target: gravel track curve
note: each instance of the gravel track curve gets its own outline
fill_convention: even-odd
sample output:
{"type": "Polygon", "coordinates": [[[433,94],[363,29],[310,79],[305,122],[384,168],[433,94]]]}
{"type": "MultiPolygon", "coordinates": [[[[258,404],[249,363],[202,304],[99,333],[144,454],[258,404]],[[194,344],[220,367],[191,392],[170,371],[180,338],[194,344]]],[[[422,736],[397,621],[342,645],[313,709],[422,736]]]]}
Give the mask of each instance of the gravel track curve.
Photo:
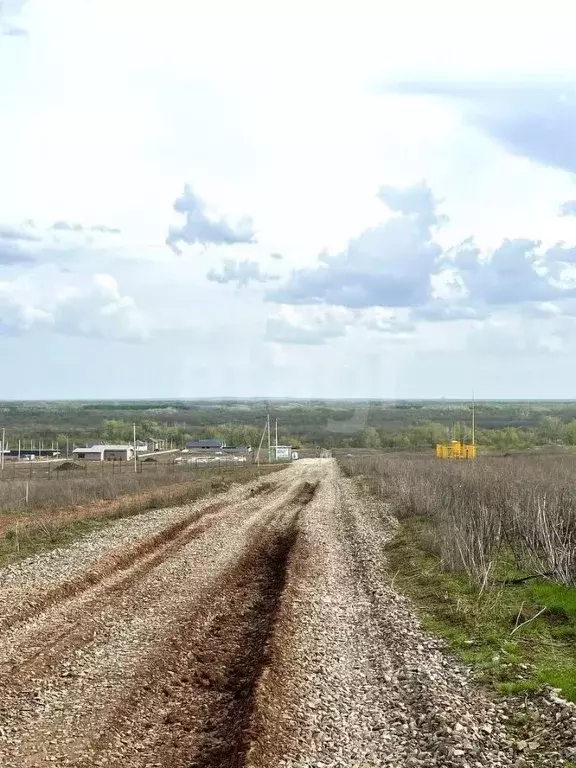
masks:
{"type": "Polygon", "coordinates": [[[393,589],[383,550],[395,524],[375,502],[359,497],[353,482],[343,478],[332,459],[302,460],[248,488],[238,487],[194,505],[151,513],[116,523],[71,548],[0,571],[0,764],[9,768],[39,768],[47,765],[123,768],[290,768],[442,766],[449,768],[562,766],[576,743],[576,708],[547,695],[539,702],[516,704],[490,698],[420,625],[411,604],[393,589]],[[533,715],[538,726],[528,740],[520,739],[514,725],[519,711],[533,715]]]}

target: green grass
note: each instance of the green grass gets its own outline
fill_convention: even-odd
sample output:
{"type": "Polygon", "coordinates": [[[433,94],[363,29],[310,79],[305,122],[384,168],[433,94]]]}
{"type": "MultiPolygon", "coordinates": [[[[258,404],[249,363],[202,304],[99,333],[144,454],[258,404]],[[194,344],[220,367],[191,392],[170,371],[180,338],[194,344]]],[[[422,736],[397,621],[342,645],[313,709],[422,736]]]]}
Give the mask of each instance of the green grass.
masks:
{"type": "MultiPolygon", "coordinates": [[[[424,627],[444,637],[461,659],[472,665],[483,682],[506,694],[520,694],[534,690],[543,683],[560,689],[565,698],[576,701],[576,590],[545,580],[536,580],[514,585],[494,585],[481,592],[464,574],[443,571],[439,560],[426,550],[425,545],[431,534],[429,522],[422,518],[413,518],[401,525],[387,550],[391,570],[395,575],[395,586],[414,600],[421,610],[424,627]]],[[[515,575],[512,565],[503,559],[498,569],[507,579],[515,575]]]]}
{"type": "Polygon", "coordinates": [[[35,526],[28,531],[19,532],[9,530],[6,535],[0,538],[0,567],[4,566],[22,559],[56,549],[68,547],[78,540],[91,533],[102,529],[112,522],[112,518],[95,518],[74,520],[58,526],[50,524],[35,526]]]}

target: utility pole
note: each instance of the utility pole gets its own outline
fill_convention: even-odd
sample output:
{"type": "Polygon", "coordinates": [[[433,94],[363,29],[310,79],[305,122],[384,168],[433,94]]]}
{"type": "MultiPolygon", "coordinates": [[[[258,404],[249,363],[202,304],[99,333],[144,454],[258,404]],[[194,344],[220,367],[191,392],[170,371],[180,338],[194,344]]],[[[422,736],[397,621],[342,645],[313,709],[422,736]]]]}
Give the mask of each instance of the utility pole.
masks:
{"type": "Polygon", "coordinates": [[[270,414],[268,414],[267,422],[267,426],[268,448],[268,462],[270,462],[271,450],[271,444],[270,423],[270,414]]]}
{"type": "Polygon", "coordinates": [[[276,458],[277,458],[278,438],[278,420],[276,417],[275,424],[275,438],[276,454],[276,458]]]}
{"type": "Polygon", "coordinates": [[[472,445],[475,445],[475,394],[473,389],[472,396],[472,445]]]}
{"type": "Polygon", "coordinates": [[[1,462],[0,467],[3,474],[4,469],[5,453],[5,429],[3,426],[2,431],[2,451],[1,462]]]}
{"type": "Polygon", "coordinates": [[[69,455],[69,439],[67,435],[66,437],[66,455],[67,459],[69,455]]]}
{"type": "Polygon", "coordinates": [[[138,470],[137,462],[136,443],[136,425],[134,422],[133,427],[133,434],[134,456],[134,470],[136,474],[138,470]]]}
{"type": "Polygon", "coordinates": [[[22,460],[21,459],[21,441],[19,438],[18,445],[18,461],[22,460]]]}
{"type": "Polygon", "coordinates": [[[268,423],[268,419],[261,434],[260,442],[256,453],[255,462],[256,462],[259,467],[260,465],[260,455],[262,444],[263,443],[267,428],[268,423]]]}

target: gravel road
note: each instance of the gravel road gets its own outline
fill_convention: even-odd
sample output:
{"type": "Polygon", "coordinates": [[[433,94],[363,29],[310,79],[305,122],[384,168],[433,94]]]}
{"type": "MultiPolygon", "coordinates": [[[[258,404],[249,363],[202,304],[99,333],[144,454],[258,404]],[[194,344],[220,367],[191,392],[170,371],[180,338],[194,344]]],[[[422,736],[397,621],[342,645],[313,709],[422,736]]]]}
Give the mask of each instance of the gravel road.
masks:
{"type": "Polygon", "coordinates": [[[359,497],[352,482],[342,477],[332,459],[299,460],[283,471],[186,507],[157,511],[116,523],[68,548],[0,570],[0,765],[10,768],[36,768],[42,766],[109,766],[113,768],[290,768],[442,766],[458,768],[563,766],[576,751],[576,710],[548,691],[536,701],[506,703],[481,691],[436,640],[424,633],[409,602],[393,589],[383,550],[395,523],[373,502],[359,497]],[[529,733],[519,722],[534,723],[529,733]]]}

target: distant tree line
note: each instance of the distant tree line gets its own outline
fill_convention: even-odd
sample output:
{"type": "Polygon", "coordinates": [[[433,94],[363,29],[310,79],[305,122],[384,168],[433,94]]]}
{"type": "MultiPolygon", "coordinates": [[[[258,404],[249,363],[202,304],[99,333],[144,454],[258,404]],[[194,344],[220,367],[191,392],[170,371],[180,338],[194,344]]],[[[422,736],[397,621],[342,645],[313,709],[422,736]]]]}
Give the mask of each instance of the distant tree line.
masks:
{"type": "MultiPolygon", "coordinates": [[[[278,417],[280,442],[295,445],[343,448],[425,449],[452,438],[471,439],[471,409],[468,403],[433,402],[369,403],[354,404],[347,402],[210,402],[168,403],[151,401],[144,403],[0,403],[0,427],[4,426],[11,446],[18,438],[59,442],[59,445],[103,441],[111,443],[132,441],[134,422],[139,439],[165,439],[179,446],[188,440],[212,437],[223,439],[230,445],[258,445],[269,409],[273,420],[278,417]]],[[[494,450],[524,449],[542,445],[576,445],[576,403],[477,403],[476,416],[476,440],[478,444],[494,450]]]]}

